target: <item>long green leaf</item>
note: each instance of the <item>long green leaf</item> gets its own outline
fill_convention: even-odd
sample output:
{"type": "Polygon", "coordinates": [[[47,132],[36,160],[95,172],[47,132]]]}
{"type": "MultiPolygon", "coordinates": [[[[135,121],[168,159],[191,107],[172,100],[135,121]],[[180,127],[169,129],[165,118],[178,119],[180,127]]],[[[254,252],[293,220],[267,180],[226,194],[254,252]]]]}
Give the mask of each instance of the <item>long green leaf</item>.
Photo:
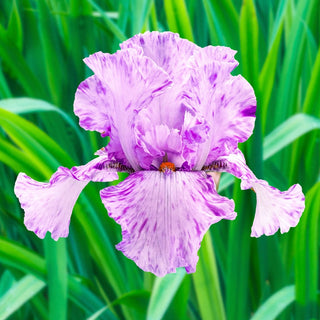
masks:
{"type": "Polygon", "coordinates": [[[320,181],[306,194],[306,206],[305,211],[302,216],[295,235],[295,246],[296,250],[295,271],[296,295],[296,318],[299,319],[303,318],[308,319],[317,319],[320,315],[318,301],[318,286],[319,274],[318,276],[319,260],[318,256],[319,250],[319,246],[318,242],[320,231],[319,225],[320,219],[320,181]]]}
{"type": "Polygon", "coordinates": [[[54,112],[58,114],[65,120],[66,124],[73,128],[77,135],[84,150],[86,147],[86,143],[79,129],[79,126],[75,124],[75,123],[69,115],[59,108],[43,100],[24,97],[22,98],[13,98],[0,100],[0,108],[1,108],[16,114],[23,114],[43,112],[54,112]]]}
{"type": "Polygon", "coordinates": [[[65,239],[61,239],[57,242],[48,237],[44,240],[45,242],[45,248],[46,266],[48,274],[49,307],[49,319],[55,320],[56,319],[62,320],[67,319],[67,262],[66,241],[65,239]]]}
{"type": "Polygon", "coordinates": [[[259,87],[257,86],[259,67],[259,56],[257,53],[259,50],[258,44],[259,34],[259,27],[257,19],[256,12],[253,0],[244,0],[241,9],[239,24],[241,56],[241,60],[242,74],[255,88],[259,87]]]}
{"type": "Polygon", "coordinates": [[[6,64],[14,74],[18,78],[20,83],[27,94],[33,97],[44,98],[46,94],[45,93],[45,89],[31,70],[21,53],[14,43],[8,37],[5,29],[0,24],[0,54],[1,58],[6,62],[6,64]]]}
{"type": "Polygon", "coordinates": [[[93,7],[96,10],[100,13],[107,26],[109,29],[119,41],[125,41],[126,39],[126,37],[122,30],[111,20],[105,12],[98,6],[94,0],[87,0],[93,7]]]}
{"type": "Polygon", "coordinates": [[[162,278],[156,278],[150,299],[148,307],[147,316],[147,320],[160,320],[163,316],[182,282],[185,275],[185,269],[177,269],[176,274],[169,274],[162,278]]]}
{"type": "Polygon", "coordinates": [[[239,17],[237,12],[232,1],[228,0],[215,1],[213,0],[202,0],[206,15],[210,31],[211,44],[215,44],[226,45],[236,49],[238,48],[238,40],[237,33],[234,31],[238,29],[239,17]]]}
{"type": "Polygon", "coordinates": [[[1,297],[0,302],[0,320],[6,319],[38,293],[40,291],[44,288],[46,284],[41,280],[32,275],[27,275],[14,285],[6,294],[1,297]]]}
{"type": "Polygon", "coordinates": [[[178,32],[182,37],[194,42],[194,39],[190,20],[185,1],[183,0],[164,0],[164,6],[168,23],[169,31],[178,32]]]}
{"type": "Polygon", "coordinates": [[[136,34],[141,32],[143,27],[150,12],[153,2],[152,0],[137,0],[133,1],[130,1],[132,17],[131,23],[132,21],[132,34],[136,34]]]}
{"type": "Polygon", "coordinates": [[[304,114],[298,114],[291,117],[280,125],[271,133],[264,139],[263,150],[263,159],[265,160],[269,158],[276,153],[294,141],[301,136],[312,130],[316,129],[320,129],[320,119],[304,114]]]}
{"type": "MultiPolygon", "coordinates": [[[[0,126],[7,130],[14,142],[23,150],[32,154],[37,154],[49,159],[53,154],[59,162],[55,164],[52,159],[48,162],[52,164],[52,168],[55,169],[60,163],[66,166],[70,167],[74,165],[74,161],[70,157],[58,144],[49,137],[40,129],[36,126],[30,122],[14,114],[3,109],[0,109],[0,126]]],[[[1,107],[1,101],[0,104],[1,107]]]]}
{"type": "Polygon", "coordinates": [[[222,320],[226,319],[220,284],[217,265],[211,237],[209,231],[205,236],[201,244],[201,247],[199,251],[199,260],[196,273],[192,276],[201,316],[201,319],[208,319],[213,318],[222,320]]]}
{"type": "Polygon", "coordinates": [[[284,288],[275,293],[267,300],[261,305],[250,320],[271,320],[276,319],[276,317],[280,315],[283,310],[294,301],[295,297],[295,288],[293,284],[284,288]]]}
{"type": "MultiPolygon", "coordinates": [[[[26,273],[30,273],[41,280],[46,282],[47,273],[45,260],[37,254],[9,240],[0,237],[0,263],[13,267],[26,273]]],[[[76,303],[81,308],[89,312],[93,312],[103,307],[102,301],[95,296],[80,280],[75,277],[68,276],[68,292],[70,299],[76,303]]],[[[109,312],[110,319],[115,319],[115,317],[109,312]]]]}

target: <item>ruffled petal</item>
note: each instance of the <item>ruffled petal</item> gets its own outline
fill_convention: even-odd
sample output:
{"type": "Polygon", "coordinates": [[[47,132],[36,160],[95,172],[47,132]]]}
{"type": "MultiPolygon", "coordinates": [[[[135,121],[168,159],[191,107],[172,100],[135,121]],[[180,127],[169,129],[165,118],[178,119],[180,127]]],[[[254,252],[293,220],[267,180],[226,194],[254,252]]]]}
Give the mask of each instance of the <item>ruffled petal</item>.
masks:
{"type": "Polygon", "coordinates": [[[112,123],[112,118],[110,118],[110,114],[112,110],[112,96],[110,91],[102,83],[95,75],[93,75],[84,81],[80,83],[75,95],[74,108],[74,112],[79,118],[79,122],[80,126],[86,130],[97,131],[104,136],[110,135],[112,123]]]}
{"type": "Polygon", "coordinates": [[[168,32],[161,32],[154,31],[152,32],[146,32],[143,34],[138,34],[119,45],[122,49],[139,47],[142,48],[144,55],[152,59],[155,63],[166,71],[175,83],[178,77],[182,76],[181,72],[185,70],[185,66],[190,57],[201,48],[186,39],[180,39],[179,34],[168,32]]]}
{"type": "Polygon", "coordinates": [[[247,81],[241,76],[231,76],[230,72],[238,64],[233,58],[235,51],[225,47],[213,47],[209,46],[194,54],[190,62],[191,74],[190,78],[184,89],[185,105],[196,113],[200,113],[206,120],[210,128],[207,141],[198,145],[195,162],[195,169],[200,171],[204,164],[208,164],[219,156],[225,155],[225,151],[223,147],[226,142],[232,146],[237,147],[238,142],[243,142],[252,134],[255,120],[256,100],[253,89],[247,81]]]}
{"type": "Polygon", "coordinates": [[[139,112],[136,118],[134,130],[138,146],[144,151],[142,152],[137,152],[140,164],[143,169],[150,170],[151,166],[158,168],[162,161],[166,153],[169,162],[173,162],[178,168],[183,162],[183,158],[181,157],[182,149],[182,140],[178,129],[171,128],[166,124],[157,124],[154,119],[150,119],[150,113],[148,107],[139,112]]]}
{"type": "Polygon", "coordinates": [[[112,151],[116,161],[125,162],[124,156],[136,171],[140,168],[136,155],[136,141],[133,132],[134,117],[138,111],[150,104],[153,99],[163,93],[166,88],[172,83],[167,73],[157,66],[153,60],[144,56],[141,49],[136,48],[118,51],[112,55],[100,52],[96,53],[83,60],[92,69],[95,75],[84,81],[79,87],[77,92],[74,106],[75,112],[80,117],[80,123],[85,129],[92,130],[96,130],[106,135],[110,135],[110,152],[112,151]]]}
{"type": "Polygon", "coordinates": [[[281,233],[288,232],[291,227],[295,227],[298,223],[305,207],[305,198],[300,185],[296,184],[292,186],[286,191],[282,192],[275,188],[269,185],[266,181],[258,179],[248,167],[246,164],[245,159],[241,151],[237,150],[238,151],[225,157],[220,157],[209,166],[205,168],[206,170],[223,171],[228,172],[241,179],[241,188],[246,189],[253,188],[256,194],[257,203],[255,216],[251,232],[251,236],[258,237],[264,234],[267,235],[272,235],[280,229],[281,233]]]}
{"type": "Polygon", "coordinates": [[[101,198],[111,217],[121,225],[123,238],[121,243],[117,244],[117,249],[123,252],[125,256],[131,259],[142,269],[153,273],[158,276],[163,276],[168,273],[172,273],[179,267],[185,267],[187,272],[195,272],[198,259],[197,253],[202,239],[211,224],[215,223],[222,219],[234,219],[236,215],[234,211],[234,202],[217,194],[213,180],[202,172],[173,172],[165,174],[158,171],[141,171],[130,175],[127,179],[116,186],[107,187],[101,191],[101,198]]]}
{"type": "Polygon", "coordinates": [[[256,212],[251,232],[251,236],[255,237],[259,237],[264,234],[267,235],[272,235],[280,228],[281,234],[289,231],[290,227],[295,227],[298,223],[302,213],[305,207],[304,202],[305,199],[300,185],[298,184],[293,185],[289,190],[282,192],[275,188],[270,186],[266,181],[259,180],[251,185],[256,193],[257,199],[257,205],[256,212]]]}
{"type": "Polygon", "coordinates": [[[44,238],[47,232],[51,232],[52,239],[57,240],[61,237],[67,237],[69,232],[69,226],[71,214],[76,201],[83,188],[87,185],[89,181],[112,181],[118,179],[117,169],[106,165],[107,161],[106,157],[98,157],[84,166],[74,167],[70,169],[61,166],[52,176],[48,183],[44,183],[36,181],[23,173],[19,174],[16,181],[14,191],[20,202],[21,206],[25,210],[24,222],[27,229],[36,233],[39,238],[44,238]]]}

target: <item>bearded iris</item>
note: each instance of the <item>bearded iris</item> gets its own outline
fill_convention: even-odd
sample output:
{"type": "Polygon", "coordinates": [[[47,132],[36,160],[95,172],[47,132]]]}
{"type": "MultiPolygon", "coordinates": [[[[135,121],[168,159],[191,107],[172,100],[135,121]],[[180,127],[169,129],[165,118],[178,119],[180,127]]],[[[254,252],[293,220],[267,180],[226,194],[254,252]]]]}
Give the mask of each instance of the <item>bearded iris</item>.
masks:
{"type": "Polygon", "coordinates": [[[68,236],[70,219],[73,207],[80,193],[89,181],[109,182],[118,179],[117,172],[130,172],[129,176],[117,185],[107,187],[100,192],[101,198],[110,216],[121,225],[123,239],[116,247],[132,260],[142,269],[160,276],[175,271],[177,267],[185,267],[187,272],[194,272],[198,259],[197,252],[204,235],[211,225],[223,219],[235,220],[234,201],[218,194],[214,180],[208,173],[219,171],[228,172],[241,179],[241,189],[254,189],[258,200],[251,235],[255,237],[274,234],[279,228],[282,233],[297,225],[304,208],[304,197],[300,185],[296,184],[284,192],[270,186],[266,181],[258,179],[248,167],[238,145],[248,139],[252,133],[255,121],[256,99],[252,87],[241,75],[234,76],[230,73],[238,64],[234,58],[235,52],[229,48],[208,46],[201,48],[173,33],[148,32],[137,35],[121,44],[121,49],[112,55],[98,52],[83,60],[95,73],[79,85],[75,96],[74,111],[80,120],[80,125],[87,130],[98,131],[101,135],[110,137],[110,142],[96,153],[97,157],[85,165],[71,168],[59,167],[48,183],[37,182],[23,173],[19,173],[15,186],[15,192],[25,212],[24,222],[28,230],[33,231],[42,239],[49,230],[53,239],[68,236]]]}

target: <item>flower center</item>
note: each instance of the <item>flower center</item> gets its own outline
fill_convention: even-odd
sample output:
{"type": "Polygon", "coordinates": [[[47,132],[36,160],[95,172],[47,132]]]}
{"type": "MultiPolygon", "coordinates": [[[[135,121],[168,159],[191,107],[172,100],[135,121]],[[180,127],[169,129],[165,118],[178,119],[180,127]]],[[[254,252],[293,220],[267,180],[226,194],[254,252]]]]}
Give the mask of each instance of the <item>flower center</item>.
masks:
{"type": "Polygon", "coordinates": [[[175,165],[173,163],[169,162],[162,162],[159,167],[159,171],[160,171],[165,173],[169,171],[175,171],[175,165]]]}

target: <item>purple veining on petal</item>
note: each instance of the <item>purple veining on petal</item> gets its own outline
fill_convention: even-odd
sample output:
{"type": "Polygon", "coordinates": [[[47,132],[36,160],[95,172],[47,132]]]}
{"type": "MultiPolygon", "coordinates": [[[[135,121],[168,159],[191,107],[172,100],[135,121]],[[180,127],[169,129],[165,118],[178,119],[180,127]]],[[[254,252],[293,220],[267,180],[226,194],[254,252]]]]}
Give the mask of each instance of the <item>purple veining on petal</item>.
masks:
{"type": "Polygon", "coordinates": [[[15,194],[19,199],[21,206],[25,212],[24,222],[27,229],[36,233],[38,237],[43,239],[49,230],[52,234],[52,238],[57,241],[59,237],[67,237],[69,232],[69,223],[73,207],[80,193],[88,182],[75,180],[70,172],[65,168],[60,167],[56,173],[52,177],[49,183],[41,183],[34,180],[22,173],[18,175],[15,186],[15,194]]]}
{"type": "MultiPolygon", "coordinates": [[[[135,47],[118,51],[112,55],[98,52],[83,60],[94,71],[96,80],[101,82],[108,92],[108,96],[98,96],[96,100],[97,104],[93,106],[89,106],[99,117],[102,112],[107,112],[110,121],[110,145],[107,146],[108,152],[114,156],[114,160],[124,163],[126,158],[132,168],[136,170],[140,169],[140,165],[137,159],[136,150],[136,140],[133,132],[134,124],[134,119],[138,111],[146,107],[157,97],[162,94],[172,82],[167,73],[156,65],[154,61],[147,57],[143,56],[140,48],[135,47]]],[[[80,117],[81,115],[82,106],[77,102],[80,98],[75,103],[75,109],[80,117]]]]}
{"type": "Polygon", "coordinates": [[[53,240],[57,240],[61,237],[67,237],[69,232],[69,226],[71,214],[75,203],[80,193],[89,181],[108,181],[117,180],[118,176],[115,169],[107,169],[101,170],[100,165],[105,163],[106,157],[100,156],[85,165],[69,169],[61,166],[52,176],[48,183],[44,183],[33,180],[24,173],[20,173],[17,178],[14,191],[20,202],[21,206],[25,212],[24,222],[28,230],[33,231],[41,238],[45,237],[47,231],[51,232],[53,240]]]}
{"type": "Polygon", "coordinates": [[[157,65],[164,69],[176,83],[177,77],[181,78],[181,73],[185,70],[185,66],[190,57],[200,48],[193,43],[185,39],[181,39],[178,34],[167,32],[160,33],[156,31],[152,32],[146,32],[143,34],[139,34],[120,44],[121,49],[140,47],[142,48],[144,55],[150,58],[157,63],[157,65]]]}
{"type": "Polygon", "coordinates": [[[194,272],[198,258],[197,253],[203,236],[210,226],[222,219],[235,219],[235,214],[233,201],[220,196],[216,193],[213,180],[207,177],[201,172],[171,172],[170,176],[158,171],[141,171],[132,174],[127,179],[116,186],[108,187],[101,191],[101,198],[111,217],[122,226],[123,241],[117,245],[117,249],[121,251],[129,258],[135,261],[140,268],[160,276],[173,272],[179,267],[185,267],[188,272],[194,272]]]}
{"type": "Polygon", "coordinates": [[[233,58],[235,51],[224,47],[213,47],[209,46],[198,51],[193,55],[188,66],[191,70],[189,79],[185,84],[183,88],[184,105],[190,110],[206,119],[209,129],[206,141],[188,149],[194,150],[191,155],[193,159],[189,161],[194,163],[194,169],[199,170],[206,164],[208,164],[219,156],[223,154],[223,145],[227,142],[235,147],[239,142],[243,142],[251,135],[255,122],[254,111],[256,100],[252,87],[242,76],[233,76],[229,73],[237,66],[237,61],[233,58]]]}
{"type": "Polygon", "coordinates": [[[245,159],[240,150],[235,151],[237,152],[219,158],[210,165],[216,171],[225,171],[230,173],[241,179],[241,189],[248,189],[253,188],[256,194],[257,200],[256,212],[252,228],[251,236],[258,237],[263,234],[267,235],[271,235],[280,229],[281,233],[288,232],[291,227],[295,227],[298,223],[305,207],[305,198],[301,186],[297,184],[292,186],[286,191],[279,191],[278,189],[271,186],[265,181],[257,178],[246,164],[245,159]]]}

